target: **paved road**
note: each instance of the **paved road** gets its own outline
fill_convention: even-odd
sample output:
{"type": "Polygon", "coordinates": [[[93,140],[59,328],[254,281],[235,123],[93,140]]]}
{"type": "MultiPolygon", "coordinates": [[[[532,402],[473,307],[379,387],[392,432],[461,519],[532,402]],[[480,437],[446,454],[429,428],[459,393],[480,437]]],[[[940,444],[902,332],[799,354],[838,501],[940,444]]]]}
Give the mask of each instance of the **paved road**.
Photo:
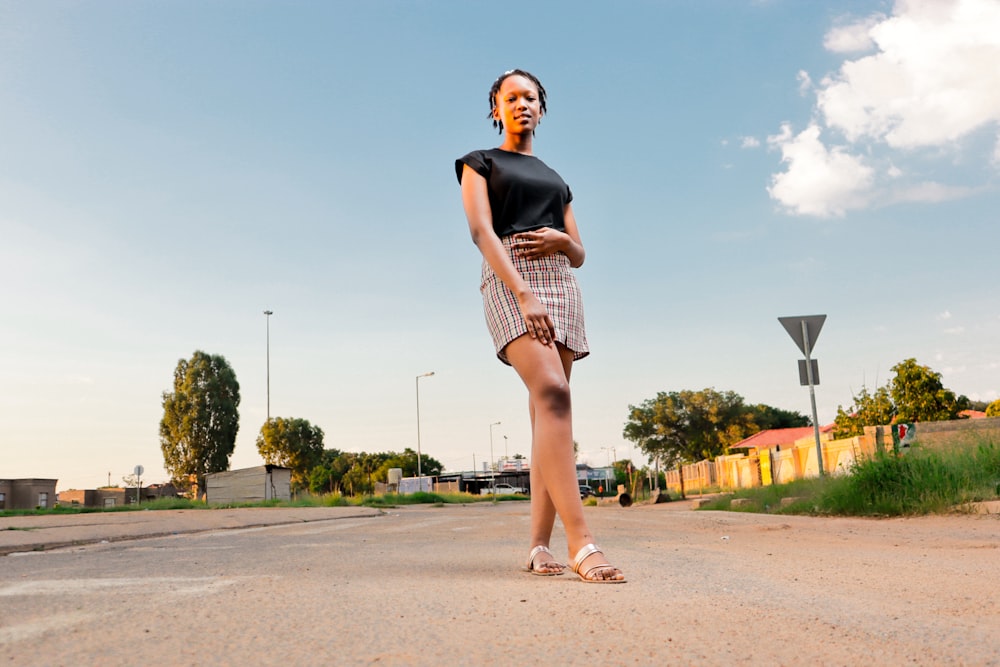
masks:
{"type": "Polygon", "coordinates": [[[995,585],[1000,555],[1000,520],[994,515],[895,520],[827,519],[689,511],[686,504],[586,508],[593,526],[612,559],[625,570],[631,582],[621,586],[585,585],[570,576],[536,578],[517,571],[527,549],[528,505],[508,502],[441,507],[421,506],[379,511],[362,508],[273,509],[0,518],[0,545],[9,555],[0,557],[0,665],[391,665],[492,664],[605,665],[1000,664],[1000,612],[995,585]]]}

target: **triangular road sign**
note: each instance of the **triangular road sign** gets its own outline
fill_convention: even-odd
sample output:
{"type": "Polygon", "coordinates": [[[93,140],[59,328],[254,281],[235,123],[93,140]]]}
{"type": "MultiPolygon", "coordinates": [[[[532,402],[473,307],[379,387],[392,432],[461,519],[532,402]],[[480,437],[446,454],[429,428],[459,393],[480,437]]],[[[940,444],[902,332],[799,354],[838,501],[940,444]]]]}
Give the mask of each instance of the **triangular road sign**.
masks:
{"type": "Polygon", "coordinates": [[[802,321],[806,323],[808,331],[809,341],[809,346],[810,353],[814,347],[819,334],[826,319],[827,315],[812,315],[806,316],[778,317],[779,321],[789,334],[804,354],[807,354],[803,332],[802,321]]]}

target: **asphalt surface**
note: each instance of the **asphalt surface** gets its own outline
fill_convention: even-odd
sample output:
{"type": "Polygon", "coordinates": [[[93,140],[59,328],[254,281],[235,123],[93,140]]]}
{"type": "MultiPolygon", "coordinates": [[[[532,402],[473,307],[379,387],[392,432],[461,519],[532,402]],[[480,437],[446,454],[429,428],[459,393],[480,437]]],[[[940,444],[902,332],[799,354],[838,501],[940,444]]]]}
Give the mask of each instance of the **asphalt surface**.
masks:
{"type": "MultiPolygon", "coordinates": [[[[610,558],[629,578],[627,585],[585,585],[573,575],[538,577],[519,571],[527,551],[528,503],[502,502],[376,510],[367,508],[287,508],[167,511],[0,518],[0,608],[0,665],[438,665],[443,664],[664,665],[1000,665],[1000,613],[995,584],[1000,555],[1000,519],[995,515],[886,520],[838,519],[692,511],[689,503],[587,507],[587,518],[610,558]]],[[[552,551],[564,557],[566,544],[558,528],[552,551]]]]}

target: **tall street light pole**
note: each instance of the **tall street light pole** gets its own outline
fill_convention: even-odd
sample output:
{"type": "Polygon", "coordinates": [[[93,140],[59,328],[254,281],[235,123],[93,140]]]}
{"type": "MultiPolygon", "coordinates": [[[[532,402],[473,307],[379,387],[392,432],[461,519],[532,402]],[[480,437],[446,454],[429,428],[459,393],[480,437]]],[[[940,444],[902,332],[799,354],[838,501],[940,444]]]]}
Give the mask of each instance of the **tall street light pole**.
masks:
{"type": "Polygon", "coordinates": [[[495,501],[496,493],[495,479],[496,473],[496,463],[493,451],[493,427],[502,423],[498,421],[490,424],[490,440],[491,462],[491,484],[495,501]]]}
{"type": "Polygon", "coordinates": [[[270,418],[270,399],[269,376],[269,318],[274,312],[270,310],[264,310],[263,313],[266,319],[266,377],[267,403],[267,421],[269,424],[270,418]]]}
{"type": "Polygon", "coordinates": [[[421,479],[422,479],[421,447],[420,430],[419,386],[419,380],[423,377],[429,377],[434,375],[433,371],[416,376],[415,382],[416,386],[416,402],[417,424],[417,440],[418,468],[417,472],[418,482],[421,491],[423,491],[421,479]]]}

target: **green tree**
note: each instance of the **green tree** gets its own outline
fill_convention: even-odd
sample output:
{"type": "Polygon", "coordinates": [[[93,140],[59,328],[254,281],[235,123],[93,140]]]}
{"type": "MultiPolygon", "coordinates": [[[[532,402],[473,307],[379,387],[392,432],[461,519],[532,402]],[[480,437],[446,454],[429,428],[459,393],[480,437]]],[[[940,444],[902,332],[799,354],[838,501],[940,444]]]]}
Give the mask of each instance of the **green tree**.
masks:
{"type": "Polygon", "coordinates": [[[864,434],[864,426],[886,425],[891,424],[896,414],[896,410],[887,387],[881,387],[870,393],[866,387],[862,387],[861,391],[853,397],[853,405],[846,410],[838,405],[835,421],[834,438],[846,438],[864,434]]]}
{"type": "Polygon", "coordinates": [[[987,417],[1000,417],[1000,399],[997,399],[988,405],[985,410],[987,417]]]}
{"type": "Polygon", "coordinates": [[[754,422],[761,430],[792,428],[810,426],[812,421],[806,416],[798,412],[785,410],[764,404],[757,404],[748,406],[754,422]]]}
{"type": "Polygon", "coordinates": [[[681,461],[691,461],[715,457],[726,452],[729,446],[760,430],[742,397],[731,391],[721,392],[709,388],[699,391],[661,392],[653,399],[648,399],[639,406],[629,406],[629,418],[622,435],[649,455],[658,457],[669,468],[681,461]]]}
{"type": "MultiPolygon", "coordinates": [[[[388,452],[387,457],[378,467],[373,474],[375,481],[386,482],[388,477],[388,470],[392,468],[401,468],[403,477],[415,477],[417,473],[417,454],[412,448],[405,448],[403,453],[388,452]]],[[[443,465],[435,459],[424,454],[421,458],[421,472],[426,476],[433,476],[440,475],[443,470],[443,465]]]]}
{"type": "Polygon", "coordinates": [[[319,464],[313,468],[309,475],[309,488],[311,492],[318,493],[343,492],[341,484],[344,475],[352,467],[354,454],[342,452],[336,449],[324,449],[321,455],[319,464]]]}
{"type": "Polygon", "coordinates": [[[176,485],[187,489],[189,476],[196,476],[199,491],[204,492],[204,474],[228,470],[239,426],[238,408],[240,401],[239,386],[233,369],[221,355],[210,355],[197,350],[190,360],[179,360],[174,373],[173,391],[161,394],[164,414],[160,424],[160,438],[165,467],[176,485]]]}
{"type": "Polygon", "coordinates": [[[375,473],[384,462],[389,458],[388,454],[382,453],[371,454],[363,452],[354,456],[350,469],[346,471],[341,480],[341,486],[344,492],[351,495],[369,494],[374,492],[375,473]]]}
{"type": "Polygon", "coordinates": [[[958,412],[963,408],[953,392],[944,387],[939,373],[932,371],[929,367],[918,364],[915,359],[909,358],[891,368],[896,374],[890,383],[890,393],[896,409],[896,420],[902,422],[937,421],[957,419],[958,412]]]}
{"type": "Polygon", "coordinates": [[[273,417],[263,425],[256,441],[257,449],[266,463],[290,468],[292,472],[292,484],[296,489],[308,488],[310,472],[322,462],[324,432],[317,426],[313,426],[306,419],[273,417]]]}

